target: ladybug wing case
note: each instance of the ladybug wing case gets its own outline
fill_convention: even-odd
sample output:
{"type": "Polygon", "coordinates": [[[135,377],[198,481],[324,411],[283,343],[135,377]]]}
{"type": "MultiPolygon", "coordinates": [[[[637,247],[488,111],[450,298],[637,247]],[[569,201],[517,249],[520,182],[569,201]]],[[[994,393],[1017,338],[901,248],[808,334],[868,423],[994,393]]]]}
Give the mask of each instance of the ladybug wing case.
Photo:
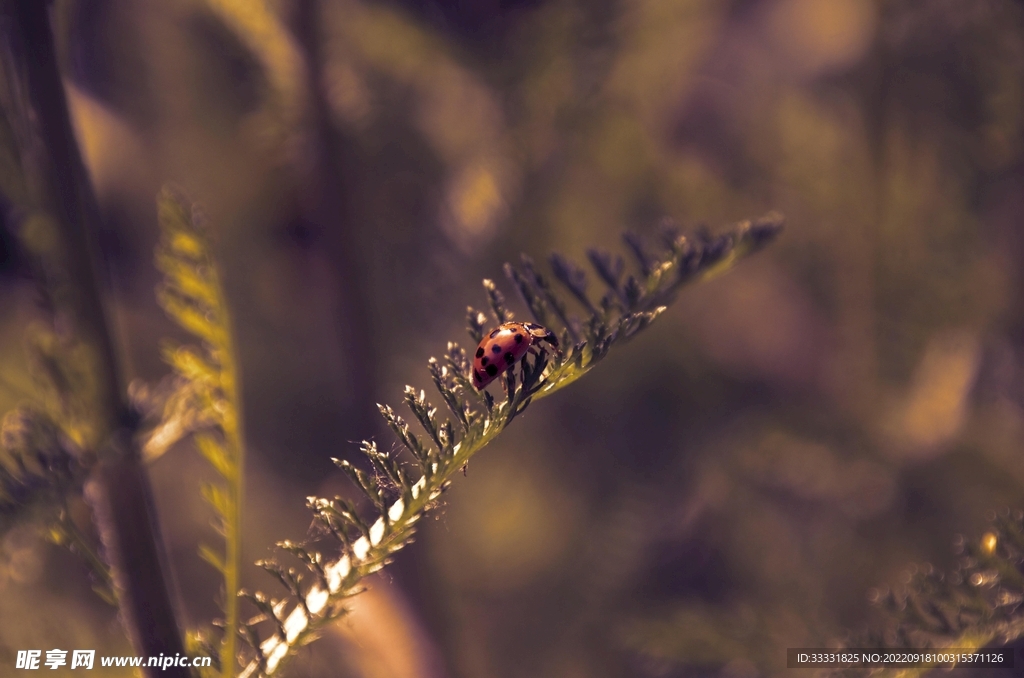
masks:
{"type": "Polygon", "coordinates": [[[532,343],[529,332],[519,323],[506,323],[493,331],[481,341],[474,356],[473,369],[473,384],[480,390],[524,357],[532,343]]]}

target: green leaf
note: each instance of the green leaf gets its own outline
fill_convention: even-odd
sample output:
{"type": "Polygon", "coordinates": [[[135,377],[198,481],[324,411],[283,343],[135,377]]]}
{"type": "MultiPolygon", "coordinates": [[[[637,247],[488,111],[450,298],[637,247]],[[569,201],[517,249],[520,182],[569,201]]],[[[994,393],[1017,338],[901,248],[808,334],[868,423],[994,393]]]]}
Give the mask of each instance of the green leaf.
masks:
{"type": "MultiPolygon", "coordinates": [[[[244,437],[239,417],[242,410],[230,318],[214,256],[196,210],[180,190],[165,186],[156,201],[162,236],[155,257],[157,267],[165,276],[157,292],[158,301],[170,317],[184,329],[202,340],[203,346],[176,346],[166,343],[162,349],[164,359],[184,382],[177,394],[179,399],[197,410],[192,416],[193,420],[208,423],[215,431],[205,431],[194,436],[196,448],[218,474],[222,482],[203,484],[201,494],[213,507],[219,519],[216,525],[225,540],[223,557],[203,545],[199,554],[223,573],[225,585],[224,632],[220,641],[219,656],[223,678],[233,678],[236,665],[235,643],[238,637],[245,634],[238,616],[238,591],[241,545],[241,500],[243,491],[244,437]]],[[[173,408],[165,409],[165,418],[179,415],[173,408]]]]}
{"type": "Polygon", "coordinates": [[[223,574],[226,568],[226,565],[221,555],[217,553],[210,547],[204,544],[201,544],[198,550],[200,557],[215,568],[219,572],[223,574]]]}
{"type": "Polygon", "coordinates": [[[208,434],[200,434],[193,437],[197,449],[200,453],[220,475],[227,479],[234,479],[237,474],[237,469],[227,450],[214,438],[208,434]]]}

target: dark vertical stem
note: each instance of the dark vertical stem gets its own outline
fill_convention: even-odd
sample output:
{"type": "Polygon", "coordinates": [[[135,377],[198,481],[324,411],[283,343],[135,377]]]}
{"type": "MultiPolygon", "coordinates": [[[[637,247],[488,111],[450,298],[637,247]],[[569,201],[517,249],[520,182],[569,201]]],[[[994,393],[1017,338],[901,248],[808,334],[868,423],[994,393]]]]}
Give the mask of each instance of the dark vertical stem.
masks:
{"type": "MultiPolygon", "coordinates": [[[[172,656],[185,654],[166,577],[166,561],[155,520],[156,515],[148,478],[129,436],[122,436],[123,446],[112,445],[94,473],[87,488],[87,493],[107,556],[111,562],[113,579],[119,602],[121,616],[136,653],[144,657],[172,656]]],[[[149,678],[169,676],[186,678],[191,674],[183,667],[143,668],[149,678]]]]}
{"type": "Polygon", "coordinates": [[[366,243],[361,242],[351,199],[352,181],[346,169],[343,151],[344,140],[332,121],[330,106],[324,91],[324,59],[321,28],[320,4],[319,0],[298,0],[294,17],[295,33],[306,57],[308,71],[310,127],[316,141],[311,146],[314,157],[306,177],[302,177],[305,193],[303,207],[313,222],[324,229],[325,239],[340,281],[337,315],[338,329],[349,377],[349,392],[357,395],[352,402],[352,420],[357,430],[368,432],[378,427],[379,417],[374,404],[377,400],[374,396],[378,353],[374,335],[374,322],[369,304],[368,266],[365,257],[366,243]]]}
{"type": "MultiPolygon", "coordinates": [[[[56,59],[47,6],[43,0],[11,0],[5,5],[13,20],[12,46],[24,78],[42,151],[40,162],[48,195],[48,208],[52,210],[61,235],[59,262],[63,274],[47,282],[61,287],[52,291],[57,313],[66,315],[78,337],[93,353],[97,397],[91,421],[96,430],[91,443],[100,458],[87,490],[114,579],[123,621],[137,654],[148,657],[185,654],[173,605],[148,477],[132,438],[132,424],[119,365],[99,290],[94,239],[99,222],[97,204],[72,130],[66,98],[56,59]]],[[[187,668],[144,668],[148,676],[187,678],[187,668]]]]}
{"type": "MultiPolygon", "coordinates": [[[[11,3],[16,31],[13,47],[24,77],[29,102],[35,117],[34,131],[38,133],[44,155],[39,164],[44,173],[49,202],[46,206],[57,220],[62,240],[59,256],[63,270],[61,289],[51,291],[59,308],[72,317],[77,332],[97,354],[96,358],[105,369],[97,375],[97,397],[105,403],[119,402],[118,385],[121,381],[92,263],[94,245],[88,232],[97,226],[98,211],[75,140],[71,125],[62,81],[57,66],[50,29],[46,2],[15,0],[11,3]]],[[[94,422],[105,430],[113,430],[119,423],[119,411],[103,411],[106,420],[94,422]]]]}

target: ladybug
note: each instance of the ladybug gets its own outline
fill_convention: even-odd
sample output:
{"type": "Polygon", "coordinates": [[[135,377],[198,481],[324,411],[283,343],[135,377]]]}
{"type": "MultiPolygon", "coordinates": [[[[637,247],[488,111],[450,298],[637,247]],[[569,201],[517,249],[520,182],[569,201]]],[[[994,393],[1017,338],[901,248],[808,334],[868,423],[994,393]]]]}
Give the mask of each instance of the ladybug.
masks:
{"type": "Polygon", "coordinates": [[[542,342],[548,342],[558,351],[558,342],[553,332],[542,326],[534,323],[507,322],[500,325],[484,337],[476,350],[473,365],[473,382],[475,387],[481,390],[503,373],[511,368],[527,354],[535,346],[542,342]]]}

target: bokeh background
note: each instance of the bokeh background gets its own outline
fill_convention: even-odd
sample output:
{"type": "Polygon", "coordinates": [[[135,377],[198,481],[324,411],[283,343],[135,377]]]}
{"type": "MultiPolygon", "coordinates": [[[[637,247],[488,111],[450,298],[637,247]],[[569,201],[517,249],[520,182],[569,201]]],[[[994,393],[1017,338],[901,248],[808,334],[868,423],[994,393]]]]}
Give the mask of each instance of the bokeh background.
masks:
{"type": "MultiPolygon", "coordinates": [[[[76,127],[101,204],[111,303],[130,376],[155,383],[164,375],[158,340],[179,335],[154,302],[155,193],[165,180],[176,181],[204,206],[230,293],[242,364],[249,455],[245,561],[266,557],[273,541],[306,535],[305,496],[351,492],[329,457],[357,455],[353,441],[373,436],[390,445],[373,403],[399,403],[402,386],[429,387],[426,360],[464,334],[465,306],[484,304],[479,282],[523,250],[540,260],[553,250],[581,259],[588,246],[616,247],[622,230],[647,231],[666,214],[689,227],[718,227],[777,208],[788,217],[781,240],[725,277],[686,291],[659,323],[572,388],[538,404],[469,465],[419,534],[328,635],[305,652],[292,676],[365,678],[544,678],[778,675],[785,671],[785,647],[827,645],[879,621],[868,600],[871,588],[898,586],[921,563],[951,566],[954,534],[979,535],[990,511],[1024,504],[1024,280],[1024,5],[1018,0],[187,0],[61,0],[53,11],[76,127]]],[[[0,645],[129,653],[113,611],[92,595],[82,566],[25,527],[0,545],[0,645]]],[[[210,471],[186,444],[156,460],[151,470],[186,618],[198,626],[216,614],[217,576],[196,554],[197,541],[214,539],[197,485],[210,471]]],[[[0,411],[32,397],[33,382],[23,359],[24,328],[36,311],[16,243],[6,228],[0,250],[0,411]]],[[[245,585],[272,591],[272,580],[250,566],[245,585]]]]}

